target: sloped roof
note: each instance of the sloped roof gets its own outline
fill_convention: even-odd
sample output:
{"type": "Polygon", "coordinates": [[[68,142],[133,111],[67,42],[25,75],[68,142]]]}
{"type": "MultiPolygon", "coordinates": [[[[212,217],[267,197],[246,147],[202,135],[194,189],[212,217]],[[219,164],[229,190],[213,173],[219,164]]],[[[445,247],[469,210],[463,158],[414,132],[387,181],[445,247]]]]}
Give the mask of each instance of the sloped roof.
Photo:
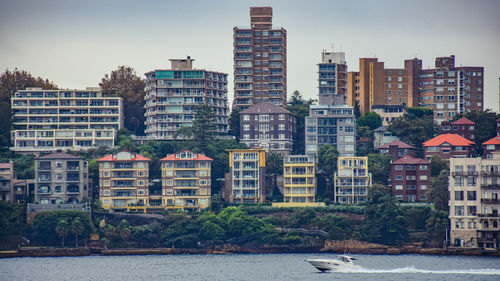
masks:
{"type": "Polygon", "coordinates": [[[184,150],[180,152],[184,152],[191,152],[198,155],[196,156],[198,157],[191,159],[185,159],[177,158],[176,156],[179,152],[178,153],[170,154],[159,160],[162,161],[210,161],[214,160],[204,155],[199,153],[195,153],[189,150],[184,150]]]}
{"type": "Polygon", "coordinates": [[[242,114],[258,114],[263,113],[261,114],[270,113],[276,113],[293,114],[290,112],[281,107],[271,103],[267,102],[262,102],[254,105],[249,108],[244,110],[239,113],[242,114]]]}
{"type": "Polygon", "coordinates": [[[381,149],[389,148],[390,146],[394,146],[394,145],[398,147],[398,148],[402,148],[415,149],[415,147],[405,143],[399,140],[395,140],[393,141],[392,141],[383,145],[380,147],[379,148],[379,149],[383,148],[381,149]]]}
{"type": "Polygon", "coordinates": [[[128,152],[128,151],[121,151],[115,154],[110,154],[103,157],[97,160],[97,161],[101,162],[114,161],[151,161],[150,159],[138,154],[131,153],[129,152],[129,153],[133,155],[133,158],[129,159],[118,159],[114,156],[121,152],[128,152]]]}
{"type": "Polygon", "coordinates": [[[452,123],[454,125],[475,125],[475,122],[472,121],[464,117],[461,118],[457,120],[452,123]]]}
{"type": "Polygon", "coordinates": [[[499,135],[481,144],[484,145],[500,145],[500,135],[499,135]]]}
{"type": "Polygon", "coordinates": [[[381,126],[373,130],[373,132],[377,132],[380,131],[385,132],[387,130],[386,126],[381,126]]]}
{"type": "Polygon", "coordinates": [[[5,163],[0,163],[0,168],[5,168],[3,169],[10,168],[11,168],[11,163],[9,162],[5,163]]]}
{"type": "Polygon", "coordinates": [[[37,159],[82,159],[82,157],[77,156],[70,154],[62,152],[55,152],[57,153],[52,153],[50,154],[38,157],[37,159]]]}
{"type": "Polygon", "coordinates": [[[427,147],[428,146],[439,146],[444,143],[448,143],[453,146],[469,146],[475,143],[457,134],[441,134],[423,143],[423,146],[427,147]]]}
{"type": "Polygon", "coordinates": [[[392,165],[397,164],[430,164],[430,162],[424,159],[419,158],[415,158],[409,155],[407,155],[391,163],[392,165]]]}

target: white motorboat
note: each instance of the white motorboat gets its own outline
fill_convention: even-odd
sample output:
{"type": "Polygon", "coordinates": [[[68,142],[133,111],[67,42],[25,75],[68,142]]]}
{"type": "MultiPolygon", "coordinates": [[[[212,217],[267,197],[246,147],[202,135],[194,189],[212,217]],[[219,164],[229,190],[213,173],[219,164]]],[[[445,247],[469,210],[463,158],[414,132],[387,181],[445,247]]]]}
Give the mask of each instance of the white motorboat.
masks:
{"type": "Polygon", "coordinates": [[[307,259],[306,261],[308,262],[319,270],[321,271],[340,270],[357,269],[361,269],[361,266],[357,265],[355,265],[352,261],[357,259],[346,255],[339,255],[337,258],[333,259],[307,259]]]}

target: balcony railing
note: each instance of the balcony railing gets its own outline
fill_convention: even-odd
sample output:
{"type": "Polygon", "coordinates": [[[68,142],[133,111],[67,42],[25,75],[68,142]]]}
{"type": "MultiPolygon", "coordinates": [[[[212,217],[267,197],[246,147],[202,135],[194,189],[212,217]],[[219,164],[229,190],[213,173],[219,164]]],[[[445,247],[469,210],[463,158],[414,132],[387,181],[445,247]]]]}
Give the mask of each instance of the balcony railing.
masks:
{"type": "Polygon", "coordinates": [[[486,185],[482,184],[481,187],[481,188],[486,189],[500,189],[500,184],[494,184],[486,185]]]}
{"type": "Polygon", "coordinates": [[[454,171],[450,174],[452,174],[452,176],[478,176],[479,174],[479,172],[477,171],[454,171]]]}
{"type": "Polygon", "coordinates": [[[487,203],[500,204],[500,199],[496,198],[482,198],[481,201],[483,203],[487,203]]]}

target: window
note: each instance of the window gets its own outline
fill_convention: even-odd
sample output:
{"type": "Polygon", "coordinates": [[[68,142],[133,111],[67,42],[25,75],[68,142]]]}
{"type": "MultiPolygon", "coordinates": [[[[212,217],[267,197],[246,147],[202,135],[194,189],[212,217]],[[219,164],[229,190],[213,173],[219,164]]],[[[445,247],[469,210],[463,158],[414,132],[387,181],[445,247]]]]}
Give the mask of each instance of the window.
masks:
{"type": "Polygon", "coordinates": [[[243,120],[245,121],[249,121],[250,119],[250,115],[243,115],[243,120]]]}
{"type": "Polygon", "coordinates": [[[250,129],[250,125],[248,124],[244,124],[243,129],[245,131],[249,131],[250,129]]]}
{"type": "Polygon", "coordinates": [[[422,170],[427,170],[427,165],[419,165],[419,169],[422,170]]]}
{"type": "Polygon", "coordinates": [[[464,192],[462,191],[455,191],[455,200],[460,200],[460,201],[464,200],[464,192]]]}
{"type": "Polygon", "coordinates": [[[403,170],[403,166],[401,165],[395,165],[395,170],[403,170]]]}
{"type": "Polygon", "coordinates": [[[279,124],[279,130],[285,130],[285,124],[279,124]]]}
{"type": "Polygon", "coordinates": [[[463,216],[464,214],[464,206],[455,206],[455,215],[458,216],[463,216]]]}
{"type": "Polygon", "coordinates": [[[420,189],[423,190],[427,190],[427,185],[420,185],[420,189]]]}
{"type": "Polygon", "coordinates": [[[403,178],[403,176],[401,175],[396,175],[395,178],[395,180],[402,180],[403,178]]]}
{"type": "Polygon", "coordinates": [[[427,175],[420,175],[420,180],[427,180],[427,175]]]}
{"type": "Polygon", "coordinates": [[[403,185],[396,185],[395,188],[397,190],[402,190],[403,189],[403,185]]]}
{"type": "Polygon", "coordinates": [[[471,201],[475,201],[476,199],[476,191],[467,191],[467,200],[471,201]]]}

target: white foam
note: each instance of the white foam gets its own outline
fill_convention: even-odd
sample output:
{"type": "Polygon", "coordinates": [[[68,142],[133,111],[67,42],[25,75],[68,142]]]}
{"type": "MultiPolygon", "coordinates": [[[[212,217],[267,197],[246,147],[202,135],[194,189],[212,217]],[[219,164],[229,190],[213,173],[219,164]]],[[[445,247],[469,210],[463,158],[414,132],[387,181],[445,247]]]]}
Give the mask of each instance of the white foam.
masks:
{"type": "Polygon", "coordinates": [[[367,273],[371,274],[376,273],[392,273],[409,274],[413,273],[434,274],[461,274],[484,275],[500,275],[500,269],[466,269],[458,270],[460,269],[455,270],[451,269],[452,270],[437,270],[419,269],[412,266],[407,266],[409,267],[390,269],[369,269],[365,268],[357,269],[344,269],[332,271],[332,272],[347,273],[367,273]]]}

